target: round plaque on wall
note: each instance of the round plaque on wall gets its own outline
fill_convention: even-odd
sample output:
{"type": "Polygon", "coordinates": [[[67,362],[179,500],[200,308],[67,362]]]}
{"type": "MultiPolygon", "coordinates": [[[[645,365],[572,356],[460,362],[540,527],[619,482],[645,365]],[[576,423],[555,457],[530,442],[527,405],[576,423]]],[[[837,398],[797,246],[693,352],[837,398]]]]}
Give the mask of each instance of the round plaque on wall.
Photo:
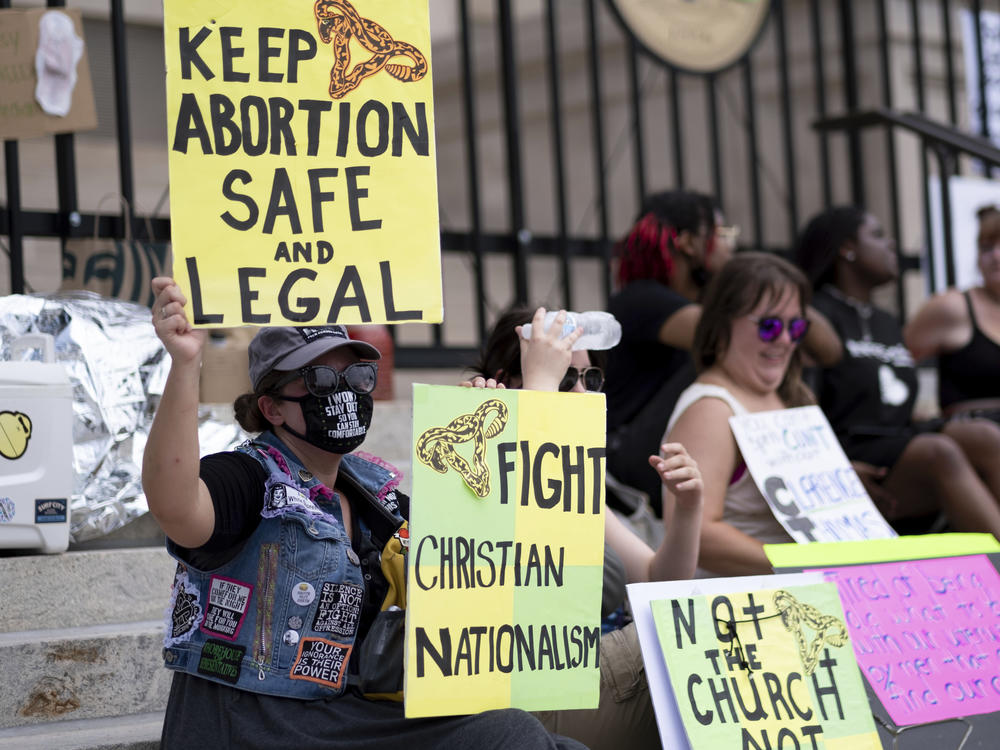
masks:
{"type": "Polygon", "coordinates": [[[750,49],[762,31],[771,7],[771,0],[610,0],[612,6],[629,32],[649,52],[671,66],[698,73],[705,73],[721,71],[739,61],[750,49]]]}

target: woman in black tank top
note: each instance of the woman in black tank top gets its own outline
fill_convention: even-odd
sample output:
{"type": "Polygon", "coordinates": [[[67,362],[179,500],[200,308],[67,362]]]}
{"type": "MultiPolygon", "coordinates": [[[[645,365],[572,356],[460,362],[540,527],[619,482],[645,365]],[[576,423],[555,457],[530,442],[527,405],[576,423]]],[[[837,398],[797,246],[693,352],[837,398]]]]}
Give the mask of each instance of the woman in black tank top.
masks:
{"type": "Polygon", "coordinates": [[[964,292],[953,289],[937,295],[928,300],[904,330],[904,341],[916,359],[938,356],[939,374],[939,399],[942,412],[949,417],[988,417],[1000,423],[1000,210],[993,205],[979,209],[978,264],[983,283],[964,292]]]}

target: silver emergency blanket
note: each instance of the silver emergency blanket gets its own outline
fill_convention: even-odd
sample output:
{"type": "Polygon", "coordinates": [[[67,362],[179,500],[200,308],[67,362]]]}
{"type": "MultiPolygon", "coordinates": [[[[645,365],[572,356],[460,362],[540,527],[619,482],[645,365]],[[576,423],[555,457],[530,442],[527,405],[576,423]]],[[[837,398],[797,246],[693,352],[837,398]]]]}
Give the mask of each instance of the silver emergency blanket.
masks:
{"type": "MultiPolygon", "coordinates": [[[[84,292],[68,292],[55,295],[12,295],[0,298],[0,359],[9,361],[12,342],[25,333],[49,333],[55,340],[56,360],[66,368],[73,387],[74,434],[73,467],[75,478],[71,509],[71,542],[91,541],[107,535],[148,511],[141,485],[142,453],[171,360],[154,332],[148,307],[84,292]]],[[[230,417],[222,421],[217,410],[203,406],[199,412],[199,440],[202,455],[231,448],[246,437],[230,417]]]]}

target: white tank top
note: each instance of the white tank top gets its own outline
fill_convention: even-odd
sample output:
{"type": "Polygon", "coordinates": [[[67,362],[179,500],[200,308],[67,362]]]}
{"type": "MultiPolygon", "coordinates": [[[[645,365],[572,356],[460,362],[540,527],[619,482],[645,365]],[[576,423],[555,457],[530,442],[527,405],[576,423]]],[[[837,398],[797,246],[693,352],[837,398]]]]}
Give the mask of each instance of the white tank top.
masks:
{"type": "MultiPolygon", "coordinates": [[[[742,473],[737,480],[728,485],[724,502],[723,521],[763,543],[788,543],[794,541],[777,520],[741,459],[742,473]]],[[[750,413],[727,389],[721,386],[696,382],[682,392],[668,423],[667,435],[686,409],[703,398],[714,398],[724,401],[737,416],[750,413]]],[[[711,577],[719,574],[699,568],[695,577],[711,577]]]]}

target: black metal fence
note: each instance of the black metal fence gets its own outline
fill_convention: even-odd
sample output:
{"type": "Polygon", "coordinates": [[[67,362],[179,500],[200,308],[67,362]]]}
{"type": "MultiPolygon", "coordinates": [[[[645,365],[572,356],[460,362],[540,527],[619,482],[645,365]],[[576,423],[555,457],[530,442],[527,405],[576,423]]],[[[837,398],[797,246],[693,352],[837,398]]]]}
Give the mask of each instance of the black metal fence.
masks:
{"type": "MultiPolygon", "coordinates": [[[[993,41],[980,13],[1000,10],[1000,4],[974,0],[774,0],[764,32],[746,57],[726,71],[698,75],[669,68],[645,53],[629,36],[610,7],[600,0],[496,0],[495,4],[453,0],[454,36],[434,41],[442,247],[445,258],[462,258],[465,277],[445,287],[446,302],[457,286],[468,301],[464,333],[455,334],[452,319],[417,334],[397,335],[396,363],[404,368],[466,364],[497,309],[512,301],[546,301],[572,308],[602,307],[612,289],[608,267],[614,240],[627,229],[643,195],[654,189],[685,187],[715,194],[731,222],[742,226],[741,246],[787,250],[806,218],[834,202],[864,204],[882,217],[898,241],[902,269],[927,271],[930,218],[928,176],[974,171],[982,164],[1000,164],[988,143],[959,135],[964,131],[992,135],[986,88],[993,41]],[[965,59],[975,62],[979,109],[970,108],[965,59]],[[900,118],[901,111],[921,114],[918,125],[900,118]],[[963,37],[962,24],[971,24],[972,36],[963,37]]],[[[88,236],[97,220],[101,236],[122,236],[127,217],[79,215],[73,135],[55,136],[58,209],[45,211],[21,205],[18,142],[5,142],[6,201],[0,232],[9,236],[11,292],[24,291],[23,237],[88,236]]],[[[124,0],[110,0],[119,190],[130,206],[135,206],[124,0]]],[[[160,240],[169,236],[169,220],[153,216],[153,232],[160,240]]],[[[894,298],[899,311],[908,306],[902,281],[894,298]]],[[[145,233],[143,221],[134,223],[136,237],[145,233]]]]}

